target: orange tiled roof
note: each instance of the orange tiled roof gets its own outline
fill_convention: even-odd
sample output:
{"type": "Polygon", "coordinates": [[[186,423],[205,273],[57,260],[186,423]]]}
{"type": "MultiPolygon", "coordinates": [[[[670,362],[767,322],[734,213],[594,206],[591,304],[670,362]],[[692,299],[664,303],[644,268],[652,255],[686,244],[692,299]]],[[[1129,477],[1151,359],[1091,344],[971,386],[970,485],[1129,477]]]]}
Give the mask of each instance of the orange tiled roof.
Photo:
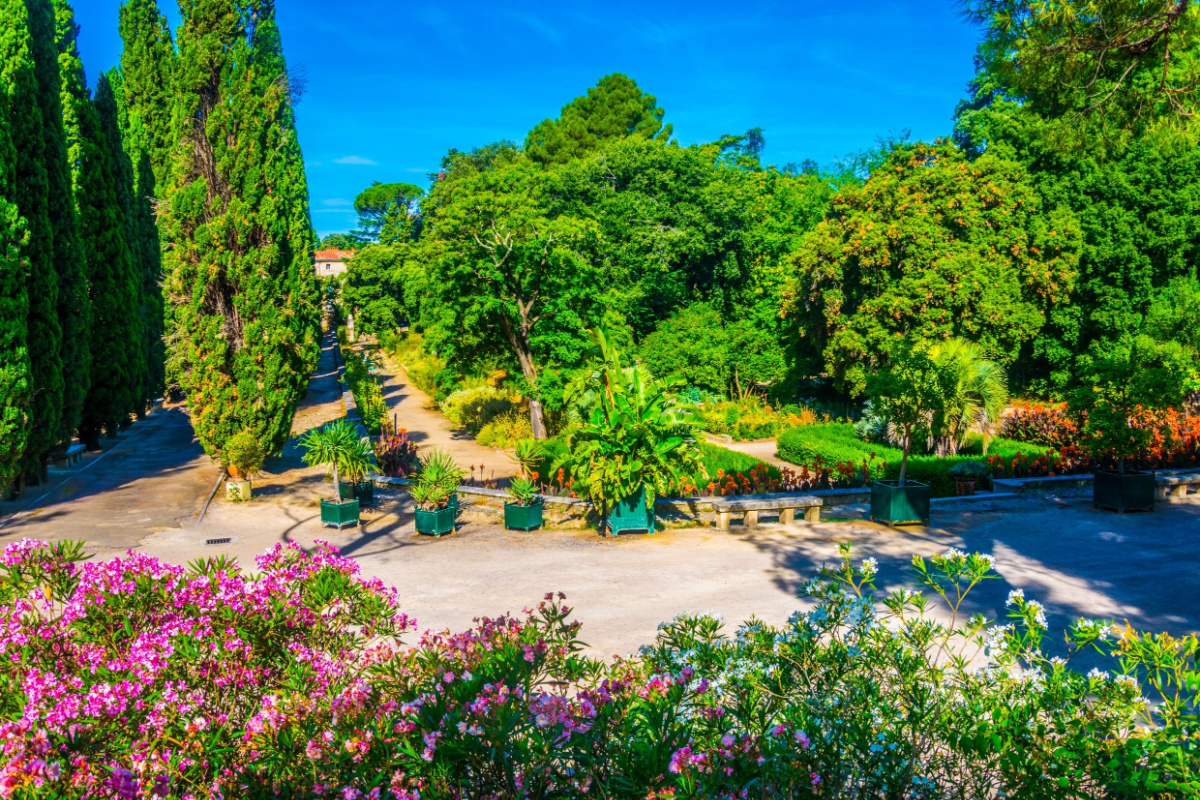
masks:
{"type": "Polygon", "coordinates": [[[356,251],[350,250],[326,249],[328,250],[319,250],[315,251],[314,256],[315,260],[338,261],[343,261],[352,258],[356,253],[356,251]]]}

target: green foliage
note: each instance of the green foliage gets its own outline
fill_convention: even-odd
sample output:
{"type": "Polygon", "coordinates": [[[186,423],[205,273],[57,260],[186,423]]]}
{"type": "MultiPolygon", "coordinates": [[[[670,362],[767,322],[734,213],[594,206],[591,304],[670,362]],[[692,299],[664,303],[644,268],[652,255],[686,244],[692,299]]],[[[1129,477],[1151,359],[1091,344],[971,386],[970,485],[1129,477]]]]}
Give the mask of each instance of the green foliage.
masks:
{"type": "Polygon", "coordinates": [[[495,418],[514,409],[514,404],[511,392],[487,385],[457,390],[440,402],[439,407],[446,419],[455,427],[464,428],[474,435],[495,418]]]}
{"type": "Polygon", "coordinates": [[[485,446],[504,448],[514,447],[521,441],[532,437],[532,431],[528,414],[515,407],[494,417],[481,427],[475,438],[478,443],[485,446]]]}
{"type": "Polygon", "coordinates": [[[881,364],[880,355],[895,338],[935,340],[958,335],[979,343],[987,355],[1005,365],[1016,359],[1023,344],[1033,339],[1044,325],[1046,312],[1069,298],[1080,246],[1078,224],[1069,210],[1043,205],[1026,171],[1018,163],[987,152],[970,162],[952,143],[900,146],[865,184],[841,189],[828,218],[805,238],[795,260],[796,273],[786,295],[784,310],[791,321],[800,362],[811,375],[825,368],[856,394],[864,391],[867,375],[881,364]]]}
{"type": "Polygon", "coordinates": [[[175,48],[166,18],[159,10],[156,0],[125,0],[120,8],[118,29],[123,43],[120,65],[121,94],[126,122],[124,132],[126,147],[138,177],[138,192],[144,197],[165,199],[171,182],[172,161],[171,152],[176,140],[172,116],[175,107],[174,80],[177,63],[175,48]]]}
{"type": "Polygon", "coordinates": [[[313,237],[307,190],[273,1],[233,6],[223,0],[199,0],[184,7],[175,67],[175,133],[169,202],[162,219],[172,246],[167,252],[167,293],[173,308],[172,356],[199,441],[210,454],[220,455],[229,436],[240,430],[251,429],[269,452],[279,451],[289,433],[296,404],[305,391],[319,352],[319,298],[311,264],[313,237]]]}
{"type": "Polygon", "coordinates": [[[407,376],[415,386],[435,401],[442,401],[453,391],[457,376],[448,366],[446,360],[428,351],[422,334],[410,332],[401,337],[389,338],[389,351],[404,368],[407,376]]]}
{"type": "Polygon", "coordinates": [[[867,387],[873,403],[896,428],[902,452],[898,483],[903,486],[906,479],[906,463],[912,447],[914,431],[926,430],[933,439],[943,434],[946,417],[946,400],[954,395],[957,375],[937,359],[936,355],[924,344],[912,345],[905,343],[893,347],[888,365],[868,379],[867,387]]]}
{"type": "Polygon", "coordinates": [[[449,453],[438,448],[433,448],[427,452],[421,460],[419,471],[411,485],[410,491],[417,506],[425,510],[436,510],[447,507],[452,496],[457,490],[465,473],[449,453]]]}
{"type": "Polygon", "coordinates": [[[30,358],[27,344],[29,299],[26,282],[29,258],[24,249],[27,242],[27,227],[18,207],[22,194],[18,183],[20,158],[13,142],[25,142],[16,127],[31,124],[36,110],[31,92],[21,93],[21,87],[32,82],[23,0],[0,0],[0,101],[0,492],[18,476],[28,437],[28,417],[32,395],[30,358]]]}
{"type": "Polygon", "coordinates": [[[752,456],[707,442],[699,442],[700,460],[703,468],[693,478],[693,483],[698,487],[713,479],[722,471],[726,474],[742,473],[747,474],[756,469],[765,469],[769,478],[777,479],[781,476],[778,469],[752,456]]]}
{"type": "Polygon", "coordinates": [[[942,399],[942,406],[932,424],[932,429],[938,432],[938,450],[951,453],[956,453],[972,430],[983,429],[989,437],[1000,421],[1008,400],[1007,377],[999,366],[985,358],[981,348],[966,340],[952,338],[935,344],[930,350],[930,355],[946,378],[947,393],[942,399]]]}
{"type": "Polygon", "coordinates": [[[671,137],[672,127],[662,125],[664,111],[657,106],[655,98],[641,90],[633,80],[619,72],[603,77],[585,96],[577,97],[561,110],[559,119],[542,121],[529,134],[525,143],[525,153],[533,161],[545,164],[560,164],[579,158],[609,142],[631,137],[664,141],[671,137]]]}
{"type": "Polygon", "coordinates": [[[966,5],[967,14],[985,29],[977,62],[1000,91],[1055,120],[1056,136],[1063,146],[1083,146],[1095,150],[1103,146],[1119,146],[1132,137],[1156,128],[1185,133],[1194,141],[1196,112],[1200,105],[1200,63],[1195,56],[1200,43],[1200,18],[1192,4],[1175,0],[1066,0],[971,0],[966,5]]]}
{"type": "MultiPolygon", "coordinates": [[[[388,406],[377,378],[372,374],[365,358],[352,348],[343,348],[342,353],[345,365],[344,377],[350,389],[363,424],[372,435],[378,435],[387,418],[388,406]]],[[[345,329],[339,329],[340,334],[345,329]]]]}
{"type": "Polygon", "coordinates": [[[341,286],[341,300],[344,306],[353,311],[356,328],[360,333],[377,335],[389,331],[395,331],[405,319],[404,306],[404,285],[401,279],[399,255],[395,247],[379,244],[369,244],[358,251],[350,261],[341,286]]]}
{"type": "Polygon", "coordinates": [[[354,424],[344,419],[331,422],[310,431],[301,439],[300,446],[306,451],[302,457],[304,463],[309,466],[324,466],[328,469],[327,476],[332,478],[335,489],[335,496],[340,499],[338,488],[344,478],[353,483],[369,474],[374,465],[374,452],[369,442],[360,436],[354,424]]]}
{"type": "Polygon", "coordinates": [[[540,498],[537,484],[531,479],[527,477],[518,477],[513,479],[508,489],[508,501],[514,505],[529,506],[536,504],[540,498]]]}
{"type": "Polygon", "coordinates": [[[391,212],[398,211],[406,216],[412,207],[425,194],[421,188],[408,183],[393,183],[385,184],[376,182],[359,194],[354,201],[354,209],[359,215],[359,223],[361,235],[373,239],[378,238],[385,223],[385,217],[391,212]]]}
{"type": "Polygon", "coordinates": [[[1146,334],[1130,334],[1119,339],[1097,342],[1079,360],[1079,386],[1072,395],[1069,410],[1078,417],[1085,443],[1097,459],[1107,456],[1114,457],[1123,473],[1125,459],[1133,457],[1148,447],[1154,433],[1153,425],[1132,424],[1145,411],[1160,410],[1179,403],[1188,391],[1200,388],[1200,376],[1195,352],[1174,341],[1160,342],[1146,334]]]}
{"type": "Polygon", "coordinates": [[[127,237],[131,232],[120,197],[132,194],[132,176],[119,170],[120,165],[110,147],[110,135],[116,135],[114,118],[107,116],[107,131],[96,106],[89,98],[76,42],[77,27],[71,7],[63,0],[55,0],[58,39],[56,43],[61,76],[64,120],[80,236],[83,246],[91,314],[88,342],[90,370],[85,399],[78,423],[81,440],[93,449],[98,447],[100,431],[106,428],[111,435],[126,424],[133,413],[142,411],[145,359],[142,351],[143,337],[140,327],[140,280],[135,278],[133,257],[127,237]]]}
{"type": "Polygon", "coordinates": [[[949,468],[948,473],[951,477],[960,478],[983,478],[988,477],[991,473],[991,468],[986,464],[976,460],[972,459],[965,461],[959,462],[953,465],[949,468]]]}
{"type": "Polygon", "coordinates": [[[610,361],[604,366],[601,391],[586,420],[567,434],[570,457],[570,471],[594,504],[606,511],[625,498],[635,495],[644,487],[648,504],[680,483],[683,477],[699,472],[699,449],[694,434],[697,425],[688,408],[679,404],[662,383],[646,379],[640,370],[622,370],[617,352],[609,351],[610,361]]]}
{"type": "Polygon", "coordinates": [[[547,457],[548,451],[544,440],[538,440],[530,437],[521,439],[515,442],[511,458],[518,466],[520,476],[529,476],[537,469],[539,464],[547,457]]]}
{"type": "Polygon", "coordinates": [[[858,438],[853,425],[848,423],[830,423],[794,427],[784,431],[777,438],[777,453],[780,458],[800,466],[812,467],[819,464],[828,468],[840,463],[849,462],[859,466],[865,459],[878,462],[875,470],[881,470],[884,462],[899,464],[903,457],[903,451],[887,445],[867,443],[858,438]]]}
{"type": "Polygon", "coordinates": [[[356,233],[338,233],[330,234],[320,240],[317,249],[357,250],[366,244],[366,240],[356,233]]]}
{"type": "Polygon", "coordinates": [[[761,396],[752,394],[735,400],[705,403],[697,406],[695,412],[704,430],[710,433],[728,435],[736,441],[750,441],[772,438],[787,428],[813,422],[816,418],[814,413],[805,409],[772,409],[761,396]]]}
{"type": "Polygon", "coordinates": [[[251,431],[241,431],[231,436],[226,445],[223,463],[233,478],[250,478],[261,469],[266,455],[257,439],[251,431]]]}
{"type": "Polygon", "coordinates": [[[695,304],[687,307],[660,324],[656,330],[643,340],[640,350],[640,359],[653,375],[716,392],[725,392],[730,384],[731,372],[729,346],[721,315],[707,304],[695,304]]]}

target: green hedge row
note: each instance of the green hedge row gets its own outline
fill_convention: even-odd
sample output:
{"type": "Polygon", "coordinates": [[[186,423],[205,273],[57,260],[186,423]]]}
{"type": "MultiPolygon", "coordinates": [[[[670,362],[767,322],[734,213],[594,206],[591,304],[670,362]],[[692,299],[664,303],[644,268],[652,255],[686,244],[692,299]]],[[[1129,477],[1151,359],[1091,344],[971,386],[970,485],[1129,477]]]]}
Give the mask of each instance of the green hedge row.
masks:
{"type": "MultiPolygon", "coordinates": [[[[858,439],[851,424],[818,424],[789,429],[777,438],[777,450],[779,457],[794,464],[811,467],[820,459],[823,466],[830,468],[841,462],[852,461],[857,467],[874,452],[875,458],[871,468],[880,467],[874,476],[889,479],[898,478],[903,453],[900,449],[880,444],[871,444],[858,439]]],[[[949,475],[950,468],[958,463],[969,460],[982,460],[982,436],[971,435],[958,456],[910,455],[906,474],[909,479],[930,483],[934,497],[953,496],[956,491],[954,478],[949,475]]],[[[1031,459],[1046,452],[1044,447],[996,437],[989,443],[988,454],[1000,457],[1007,463],[1022,452],[1031,459]]]]}

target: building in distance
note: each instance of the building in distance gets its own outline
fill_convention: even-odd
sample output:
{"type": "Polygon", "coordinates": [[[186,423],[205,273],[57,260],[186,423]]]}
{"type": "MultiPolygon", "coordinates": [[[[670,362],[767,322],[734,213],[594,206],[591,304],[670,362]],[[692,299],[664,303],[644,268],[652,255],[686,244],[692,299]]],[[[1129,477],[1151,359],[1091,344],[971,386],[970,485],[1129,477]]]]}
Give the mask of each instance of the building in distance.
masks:
{"type": "Polygon", "coordinates": [[[314,251],[314,266],[317,277],[324,278],[344,274],[347,270],[349,261],[357,252],[353,250],[326,249],[314,251]]]}

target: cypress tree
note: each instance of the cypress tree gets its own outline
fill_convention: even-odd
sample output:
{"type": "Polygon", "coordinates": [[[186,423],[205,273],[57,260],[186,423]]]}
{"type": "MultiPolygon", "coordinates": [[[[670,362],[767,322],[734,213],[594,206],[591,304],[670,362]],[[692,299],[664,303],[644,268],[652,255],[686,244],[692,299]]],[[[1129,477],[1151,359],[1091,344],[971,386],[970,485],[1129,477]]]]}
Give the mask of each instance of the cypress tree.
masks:
{"type": "Polygon", "coordinates": [[[162,323],[161,290],[159,286],[160,261],[159,242],[150,199],[138,195],[134,166],[124,144],[122,115],[118,99],[119,73],[113,70],[101,75],[97,85],[94,102],[107,147],[117,201],[125,220],[125,236],[130,255],[137,316],[135,323],[138,339],[131,348],[136,350],[135,362],[130,366],[133,383],[133,412],[142,417],[161,385],[162,357],[161,329],[162,323]],[[113,77],[118,81],[118,88],[114,90],[113,77]],[[157,357],[158,368],[153,368],[157,357]]]}
{"type": "Polygon", "coordinates": [[[23,0],[0,0],[0,491],[17,477],[26,445],[28,407],[31,400],[30,364],[26,338],[27,334],[28,296],[26,284],[28,263],[22,250],[26,234],[24,221],[20,218],[17,203],[18,158],[10,132],[19,127],[40,128],[39,113],[33,99],[35,80],[32,73],[32,59],[28,49],[28,34],[23,0]]]}
{"type": "Polygon", "coordinates": [[[9,105],[9,133],[17,155],[15,201],[27,227],[25,254],[27,306],[26,324],[31,396],[26,425],[27,439],[21,467],[21,483],[31,477],[36,479],[44,473],[45,456],[55,444],[62,417],[63,394],[61,347],[61,330],[58,317],[58,282],[54,259],[54,229],[51,223],[46,155],[48,148],[39,87],[38,72],[29,8],[25,2],[10,2],[3,17],[6,33],[22,41],[5,59],[9,105]]]}
{"type": "Polygon", "coordinates": [[[171,121],[174,102],[173,79],[175,52],[168,24],[153,0],[128,0],[120,8],[119,31],[124,43],[119,72],[114,69],[109,76],[117,107],[122,144],[131,162],[134,181],[134,206],[133,221],[139,233],[135,250],[140,250],[142,289],[143,349],[147,362],[145,373],[144,398],[148,404],[163,392],[167,382],[164,334],[174,310],[164,303],[160,230],[156,222],[154,209],[165,204],[171,168],[171,152],[174,142],[171,121]]]}
{"type": "Polygon", "coordinates": [[[252,433],[269,453],[280,449],[288,436],[294,411],[319,353],[318,293],[311,268],[312,232],[302,160],[294,122],[287,73],[271,0],[196,0],[184,6],[175,76],[176,103],[173,124],[179,144],[174,154],[167,231],[172,246],[167,255],[168,296],[175,309],[173,351],[197,436],[209,454],[221,459],[227,439],[243,429],[252,433]]]}
{"type": "Polygon", "coordinates": [[[128,420],[141,395],[141,332],[138,328],[139,300],[128,243],[126,218],[118,198],[117,180],[99,116],[90,98],[76,44],[77,30],[72,7],[64,0],[53,0],[56,19],[56,48],[58,53],[65,129],[80,235],[83,245],[92,314],[88,345],[91,354],[89,387],[79,426],[81,439],[91,448],[98,448],[101,429],[106,429],[111,435],[128,420]]]}

